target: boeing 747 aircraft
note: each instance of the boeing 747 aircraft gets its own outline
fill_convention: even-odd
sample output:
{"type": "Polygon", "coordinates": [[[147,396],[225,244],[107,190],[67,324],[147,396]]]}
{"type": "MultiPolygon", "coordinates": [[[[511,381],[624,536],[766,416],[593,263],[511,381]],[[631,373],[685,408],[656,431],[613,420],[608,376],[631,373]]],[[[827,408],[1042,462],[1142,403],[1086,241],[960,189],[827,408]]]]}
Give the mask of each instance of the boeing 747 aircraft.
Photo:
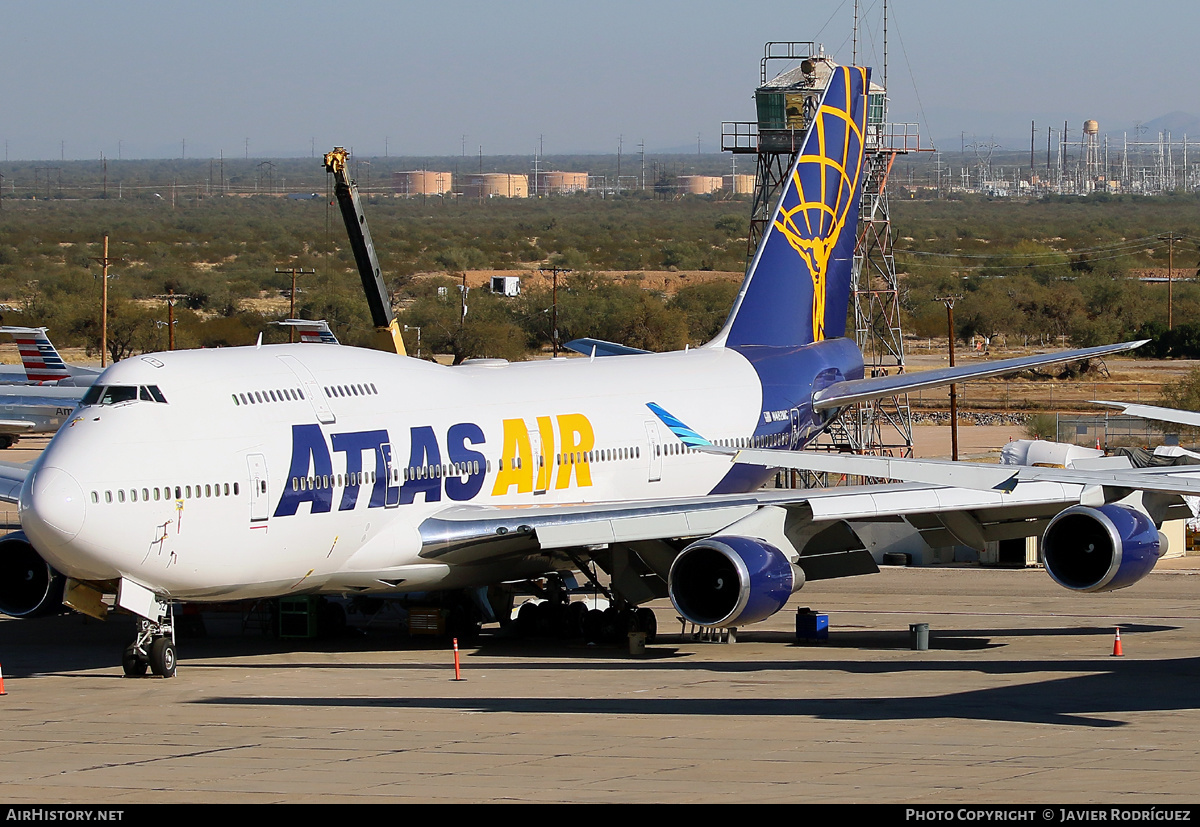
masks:
{"type": "Polygon", "coordinates": [[[109,367],[29,472],[2,468],[24,529],[0,541],[0,611],[25,617],[67,606],[103,617],[105,594],[142,619],[137,638],[123,654],[126,674],[175,674],[172,604],[319,593],[390,595],[413,591],[470,590],[601,567],[611,576],[611,595],[629,618],[649,599],[669,595],[684,618],[709,628],[742,625],[769,617],[809,580],[875,572],[878,568],[855,526],[917,514],[942,534],[983,541],[1038,533],[1057,512],[1079,502],[1082,485],[1035,481],[1009,493],[913,484],[810,491],[763,490],[770,460],[734,461],[695,442],[736,450],[796,450],[822,432],[842,407],[854,401],[1132,347],[1127,344],[915,375],[863,378],[863,356],[845,333],[863,157],[868,69],[836,66],[777,208],[723,330],[706,346],[667,354],[592,346],[587,357],[516,364],[484,359],[449,368],[391,353],[346,347],[282,345],[160,353],[126,360],[109,367]]]}

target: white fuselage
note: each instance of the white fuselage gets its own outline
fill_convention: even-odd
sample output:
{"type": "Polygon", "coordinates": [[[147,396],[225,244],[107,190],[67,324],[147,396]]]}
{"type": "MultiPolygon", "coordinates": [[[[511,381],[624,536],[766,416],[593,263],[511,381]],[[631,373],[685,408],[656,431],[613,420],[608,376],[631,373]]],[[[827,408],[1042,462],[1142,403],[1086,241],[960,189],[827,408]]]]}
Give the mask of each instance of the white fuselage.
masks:
{"type": "Polygon", "coordinates": [[[22,525],[36,548],[55,568],[82,581],[127,578],[172,598],[218,600],[305,591],[424,589],[485,583],[495,573],[462,571],[420,559],[420,523],[450,506],[512,506],[706,495],[731,471],[728,457],[686,451],[646,406],[655,401],[713,441],[742,445],[754,432],[762,411],[762,386],[751,363],[731,349],[703,348],[674,353],[445,367],[388,353],[337,346],[281,345],[226,350],[177,352],[130,359],[112,366],[96,384],[143,389],[136,399],[80,407],[52,441],[27,479],[21,495],[22,525]]]}

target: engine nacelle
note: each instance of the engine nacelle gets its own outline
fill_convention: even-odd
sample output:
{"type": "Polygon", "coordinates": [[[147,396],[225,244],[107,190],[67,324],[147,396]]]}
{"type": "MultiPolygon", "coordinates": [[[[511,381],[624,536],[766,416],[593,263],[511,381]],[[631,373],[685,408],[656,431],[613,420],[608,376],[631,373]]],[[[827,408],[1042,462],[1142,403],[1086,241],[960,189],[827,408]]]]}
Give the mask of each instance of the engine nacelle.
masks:
{"type": "Polygon", "coordinates": [[[1147,515],[1134,508],[1112,504],[1097,507],[1074,506],[1061,512],[1051,521],[1042,538],[1043,559],[1047,571],[1056,582],[1068,589],[1087,592],[1110,591],[1132,585],[1149,573],[1165,549],[1165,541],[1147,515]]]}
{"type": "Polygon", "coordinates": [[[56,613],[63,610],[64,577],[41,558],[21,530],[0,538],[0,613],[19,618],[28,618],[56,613]]]}
{"type": "Polygon", "coordinates": [[[668,590],[673,604],[682,617],[695,624],[708,627],[723,627],[758,622],[779,611],[793,593],[801,588],[804,582],[803,571],[791,563],[786,555],[774,546],[750,536],[712,536],[692,543],[677,556],[671,567],[668,579],[668,590]]]}

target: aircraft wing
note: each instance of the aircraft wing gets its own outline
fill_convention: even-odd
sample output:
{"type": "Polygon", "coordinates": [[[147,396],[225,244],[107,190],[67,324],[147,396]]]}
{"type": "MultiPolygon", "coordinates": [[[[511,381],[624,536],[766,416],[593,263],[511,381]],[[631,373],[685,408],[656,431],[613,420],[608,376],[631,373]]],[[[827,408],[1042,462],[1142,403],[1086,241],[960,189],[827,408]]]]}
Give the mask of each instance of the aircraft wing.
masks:
{"type": "Polygon", "coordinates": [[[1095,357],[1132,350],[1145,344],[1148,340],[1131,342],[1030,356],[888,376],[874,377],[836,382],[813,395],[813,406],[817,409],[832,409],[863,401],[942,386],[953,383],[999,376],[1047,364],[1095,357]]]}
{"type": "Polygon", "coordinates": [[[981,491],[1010,492],[1020,490],[1022,485],[1034,482],[1054,482],[1093,488],[1098,487],[1147,491],[1200,497],[1200,473],[1194,465],[1143,469],[1103,467],[1070,469],[1028,466],[1012,466],[936,460],[909,459],[814,452],[758,449],[733,450],[734,461],[762,466],[873,477],[930,484],[949,485],[981,491]]]}
{"type": "Polygon", "coordinates": [[[34,428],[36,423],[31,421],[23,420],[0,419],[0,434],[20,434],[25,433],[34,428]]]}
{"type": "Polygon", "coordinates": [[[32,464],[15,463],[0,461],[0,502],[15,504],[18,502],[19,493],[32,464]]]}
{"type": "Polygon", "coordinates": [[[1158,406],[1098,400],[1092,403],[1122,409],[1123,414],[1154,420],[1168,422],[1189,426],[1200,427],[1200,413],[1158,406]]]}
{"type": "Polygon", "coordinates": [[[452,565],[486,564],[511,557],[569,552],[584,558],[622,546],[636,550],[664,578],[676,554],[692,539],[751,530],[747,526],[770,510],[783,517],[789,538],[801,538],[799,564],[810,580],[867,573],[877,569],[864,544],[842,531],[834,541],[824,530],[843,524],[894,523],[904,518],[934,545],[965,544],[979,546],[984,542],[1038,534],[1061,509],[1078,503],[1083,486],[1039,481],[1010,493],[921,484],[886,484],[803,490],[765,489],[749,493],[655,501],[592,503],[573,505],[542,505],[523,507],[453,506],[426,520],[420,528],[424,548],[420,556],[430,562],[452,565]]]}

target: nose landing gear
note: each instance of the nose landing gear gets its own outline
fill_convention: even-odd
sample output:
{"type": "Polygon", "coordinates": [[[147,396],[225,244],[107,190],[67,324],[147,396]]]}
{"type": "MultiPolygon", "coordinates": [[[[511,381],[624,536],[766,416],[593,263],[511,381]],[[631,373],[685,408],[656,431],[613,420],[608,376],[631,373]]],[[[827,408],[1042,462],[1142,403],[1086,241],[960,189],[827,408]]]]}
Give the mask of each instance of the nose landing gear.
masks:
{"type": "Polygon", "coordinates": [[[144,618],[139,620],[137,635],[134,642],[125,649],[122,658],[122,667],[125,677],[145,677],[148,668],[155,676],[166,678],[175,677],[177,664],[174,637],[173,606],[159,603],[165,610],[156,621],[144,618]]]}

